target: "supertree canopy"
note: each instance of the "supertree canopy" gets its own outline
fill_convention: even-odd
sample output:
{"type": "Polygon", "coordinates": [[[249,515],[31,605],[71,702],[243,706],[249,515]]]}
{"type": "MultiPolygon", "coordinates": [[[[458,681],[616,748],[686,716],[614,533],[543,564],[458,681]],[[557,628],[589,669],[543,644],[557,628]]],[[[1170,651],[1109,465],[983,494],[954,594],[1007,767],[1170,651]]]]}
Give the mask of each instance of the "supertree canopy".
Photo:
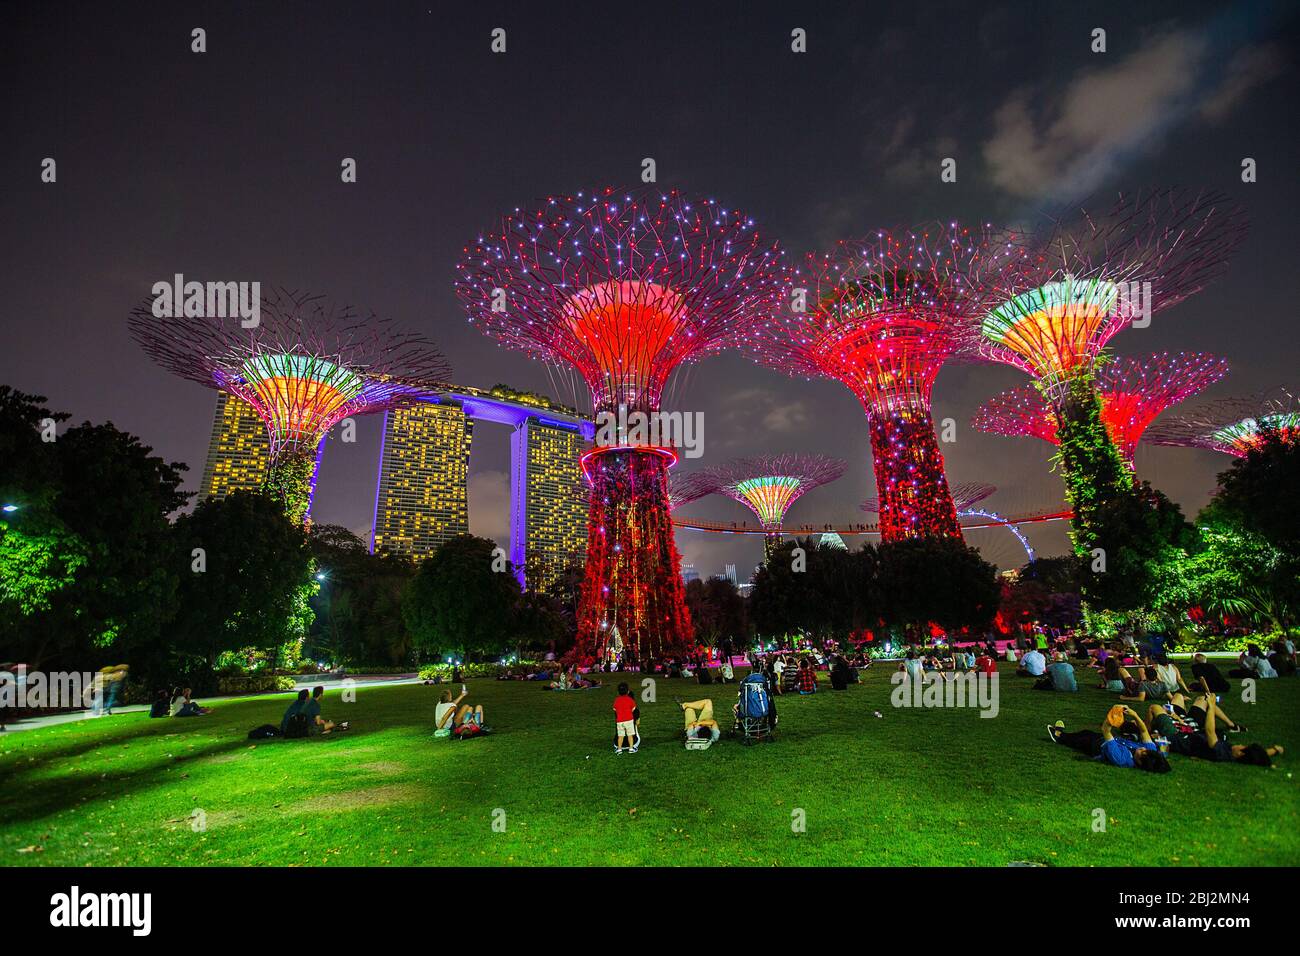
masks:
{"type": "Polygon", "coordinates": [[[1145,327],[1155,314],[1192,296],[1223,271],[1229,256],[1245,233],[1241,210],[1216,193],[1166,189],[1123,196],[1105,213],[1083,210],[1078,216],[1055,222],[1042,241],[1025,242],[999,278],[1003,300],[984,315],[977,338],[979,354],[1027,371],[1053,412],[1060,451],[1059,461],[1073,513],[1073,542],[1079,554],[1092,550],[1100,504],[1132,493],[1133,474],[1107,428],[1097,382],[1106,344],[1125,326],[1145,327]]]}
{"type": "MultiPolygon", "coordinates": [[[[777,248],[761,238],[747,215],[708,199],[690,201],[675,191],[607,191],[550,198],[536,210],[516,210],[466,248],[458,267],[457,291],[473,322],[506,345],[575,372],[586,382],[597,417],[624,411],[658,413],[663,390],[674,368],[722,349],[735,335],[777,308],[789,283],[777,248]]],[[[578,658],[621,656],[648,659],[686,650],[693,636],[685,605],[669,510],[667,474],[677,455],[672,448],[627,443],[599,445],[584,456],[583,469],[592,487],[585,578],[579,611],[578,658]]]]}
{"type": "MultiPolygon", "coordinates": [[[[990,484],[978,482],[964,482],[951,487],[951,493],[956,511],[960,513],[969,509],[975,504],[984,500],[996,493],[997,487],[990,484]]],[[[878,498],[871,497],[864,500],[859,507],[865,512],[879,514],[880,510],[880,503],[878,498]]]]}
{"type": "Polygon", "coordinates": [[[674,472],[670,474],[668,485],[668,500],[670,509],[674,510],[684,505],[714,493],[715,489],[710,475],[703,470],[688,474],[674,472]]]}
{"type": "Polygon", "coordinates": [[[1259,443],[1265,430],[1275,432],[1288,441],[1300,441],[1300,404],[1293,393],[1285,390],[1278,390],[1272,394],[1227,399],[1205,405],[1191,413],[1165,420],[1152,428],[1149,438],[1152,444],[1205,448],[1242,458],[1259,443]]]}
{"type": "MultiPolygon", "coordinates": [[[[1226,360],[1204,353],[1157,353],[1140,360],[1121,358],[1102,363],[1096,374],[1096,384],[1101,403],[1101,415],[1107,434],[1131,469],[1136,446],[1150,424],[1167,409],[1199,393],[1225,376],[1229,368],[1226,360]]],[[[1031,386],[1021,386],[1002,393],[984,404],[972,419],[972,426],[983,432],[1008,436],[1033,436],[1054,444],[1059,444],[1056,413],[1038,389],[1031,386]]]]}
{"type": "Polygon", "coordinates": [[[359,315],[349,307],[332,305],[320,296],[274,289],[261,297],[258,323],[245,329],[239,319],[186,316],[157,318],[150,301],[136,307],[128,317],[131,335],[164,369],[205,386],[225,391],[248,403],[266,425],[270,441],[270,464],[264,486],[283,503],[291,519],[305,520],[311,504],[320,449],[327,433],[344,418],[369,413],[414,400],[447,381],[450,370],[440,351],[423,336],[395,329],[390,319],[359,315]]]}
{"type": "Polygon", "coordinates": [[[846,462],[818,455],[780,454],[734,460],[706,471],[716,492],[732,498],[752,510],[766,532],[765,549],[769,555],[780,543],[780,528],[788,509],[797,499],[810,490],[838,479],[845,472],[846,462]]]}
{"type": "Polygon", "coordinates": [[[939,369],[967,343],[969,326],[992,305],[981,273],[999,271],[1019,251],[987,229],[968,229],[955,224],[935,224],[893,233],[882,231],[862,240],[841,242],[833,254],[809,257],[806,273],[795,280],[796,289],[807,283],[808,300],[803,311],[792,310],[756,329],[745,344],[759,361],[792,374],[833,378],[857,394],[867,413],[884,541],[919,536],[961,536],[931,417],[931,390],[939,369]]]}

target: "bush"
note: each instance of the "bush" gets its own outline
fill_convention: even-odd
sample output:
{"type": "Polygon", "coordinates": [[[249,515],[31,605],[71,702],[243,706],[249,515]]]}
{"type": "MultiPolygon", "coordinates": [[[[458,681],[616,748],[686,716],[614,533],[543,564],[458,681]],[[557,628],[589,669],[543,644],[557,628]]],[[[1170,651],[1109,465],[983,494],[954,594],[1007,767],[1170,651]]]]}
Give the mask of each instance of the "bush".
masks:
{"type": "Polygon", "coordinates": [[[246,695],[280,691],[293,691],[295,684],[294,678],[288,676],[268,674],[244,675],[227,674],[218,676],[218,693],[228,695],[246,695]]]}
{"type": "MultiPolygon", "coordinates": [[[[506,668],[496,663],[469,663],[460,665],[461,674],[463,678],[487,678],[494,679],[502,673],[506,668]]],[[[446,681],[451,680],[454,668],[451,664],[443,664],[426,665],[420,668],[418,677],[422,680],[431,680],[440,675],[446,681]]]]}

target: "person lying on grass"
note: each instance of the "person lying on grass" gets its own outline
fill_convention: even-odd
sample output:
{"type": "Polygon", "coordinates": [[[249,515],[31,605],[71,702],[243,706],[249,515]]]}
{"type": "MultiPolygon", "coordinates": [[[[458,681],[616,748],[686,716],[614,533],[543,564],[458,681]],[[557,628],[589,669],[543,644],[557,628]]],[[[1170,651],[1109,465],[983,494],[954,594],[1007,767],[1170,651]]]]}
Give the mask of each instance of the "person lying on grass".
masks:
{"type": "Polygon", "coordinates": [[[1100,731],[1084,730],[1066,732],[1061,720],[1048,727],[1049,738],[1054,742],[1071,748],[1102,762],[1121,768],[1136,769],[1163,774],[1170,770],[1169,762],[1153,741],[1146,725],[1131,707],[1117,706],[1110,710],[1101,725],[1100,731]],[[1135,723],[1139,737],[1138,741],[1115,736],[1114,731],[1127,722],[1135,723]]]}
{"type": "Polygon", "coordinates": [[[707,699],[686,702],[678,701],[684,712],[684,730],[686,738],[709,736],[715,744],[720,737],[720,729],[714,717],[712,700],[707,699]]]}
{"type": "Polygon", "coordinates": [[[345,721],[337,723],[324,719],[321,712],[324,690],[324,686],[316,686],[312,692],[311,699],[303,705],[301,712],[309,720],[309,734],[326,734],[337,731],[341,732],[349,729],[349,723],[345,721]]]}
{"type": "Polygon", "coordinates": [[[462,683],[460,695],[453,700],[451,691],[443,691],[438,704],[435,709],[435,737],[448,737],[454,734],[468,736],[485,731],[483,705],[470,706],[462,703],[467,696],[467,687],[462,683]]]}
{"type": "MultiPolygon", "coordinates": [[[[1284,748],[1279,745],[1268,747],[1258,744],[1231,744],[1219,733],[1218,718],[1228,719],[1209,693],[1196,699],[1193,709],[1203,715],[1200,732],[1195,727],[1178,721],[1168,712],[1154,705],[1150,708],[1148,716],[1152,729],[1168,739],[1170,753],[1215,762],[1235,762],[1266,767],[1271,767],[1273,757],[1284,753],[1284,748]]],[[[1233,731],[1241,731],[1245,729],[1229,722],[1233,731]]]]}

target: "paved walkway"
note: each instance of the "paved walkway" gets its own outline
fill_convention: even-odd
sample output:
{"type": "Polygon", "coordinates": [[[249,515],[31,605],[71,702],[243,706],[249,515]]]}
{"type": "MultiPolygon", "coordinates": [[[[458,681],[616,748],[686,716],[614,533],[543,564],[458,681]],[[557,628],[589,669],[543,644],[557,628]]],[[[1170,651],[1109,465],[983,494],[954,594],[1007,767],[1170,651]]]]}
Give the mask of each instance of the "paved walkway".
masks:
{"type": "MultiPolygon", "coordinates": [[[[205,704],[217,702],[238,700],[275,694],[288,694],[318,686],[324,686],[328,689],[339,687],[346,678],[354,680],[357,686],[392,685],[419,683],[419,677],[413,674],[398,675],[347,675],[343,677],[332,675],[323,675],[297,678],[292,691],[272,691],[250,694],[203,697],[200,702],[205,704]]],[[[6,732],[14,732],[86,720],[100,719],[85,709],[6,722],[6,732]]],[[[129,713],[148,712],[151,705],[147,704],[115,705],[112,716],[129,713]]]]}

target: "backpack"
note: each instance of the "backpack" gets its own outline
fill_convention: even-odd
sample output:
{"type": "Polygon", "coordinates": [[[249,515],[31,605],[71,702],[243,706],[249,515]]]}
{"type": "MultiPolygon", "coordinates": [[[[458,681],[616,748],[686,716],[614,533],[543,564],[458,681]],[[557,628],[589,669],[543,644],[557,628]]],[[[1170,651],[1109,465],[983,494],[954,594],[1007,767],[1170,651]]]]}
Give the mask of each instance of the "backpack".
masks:
{"type": "Polygon", "coordinates": [[[311,724],[307,716],[301,713],[296,713],[289,718],[286,724],[283,736],[288,739],[303,738],[308,736],[311,724]]]}
{"type": "Polygon", "coordinates": [[[250,731],[247,736],[250,740],[268,739],[280,736],[279,728],[274,725],[266,724],[257,727],[250,731]]]}
{"type": "Polygon", "coordinates": [[[740,685],[738,711],[741,716],[750,718],[763,717],[767,715],[769,710],[769,703],[766,682],[762,676],[756,674],[746,678],[740,685]]]}

